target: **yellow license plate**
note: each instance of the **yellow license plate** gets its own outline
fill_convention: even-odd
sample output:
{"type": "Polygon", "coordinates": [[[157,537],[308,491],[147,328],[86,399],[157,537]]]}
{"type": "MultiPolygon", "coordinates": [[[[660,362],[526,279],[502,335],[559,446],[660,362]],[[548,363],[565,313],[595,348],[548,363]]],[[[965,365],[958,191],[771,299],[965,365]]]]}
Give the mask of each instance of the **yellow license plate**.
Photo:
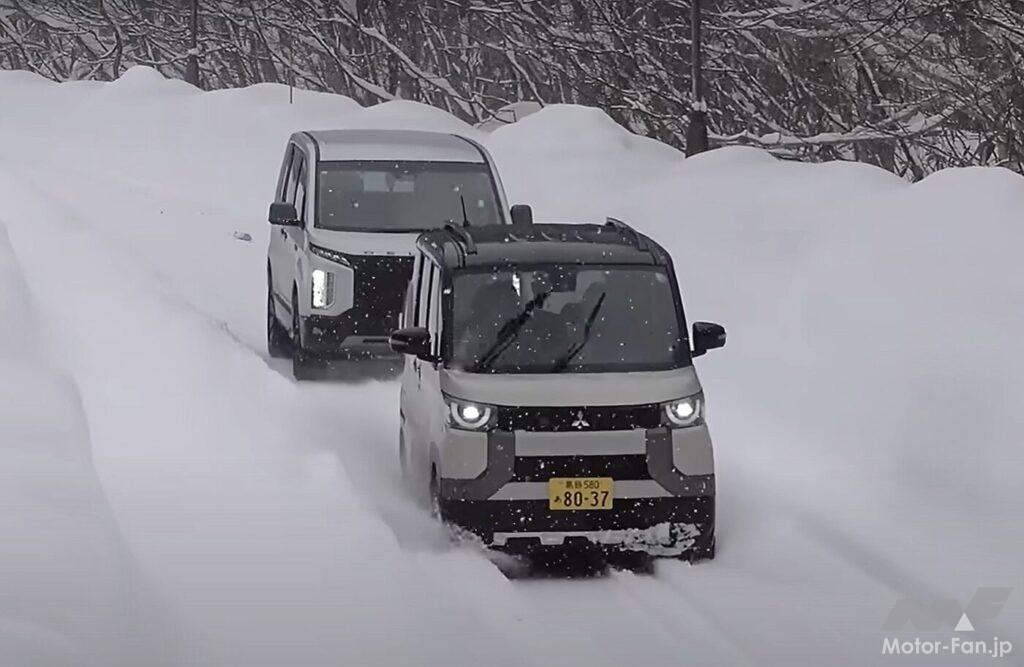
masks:
{"type": "Polygon", "coordinates": [[[600,478],[551,478],[548,485],[549,503],[549,510],[611,510],[613,505],[613,490],[614,482],[612,478],[604,477],[600,478]]]}

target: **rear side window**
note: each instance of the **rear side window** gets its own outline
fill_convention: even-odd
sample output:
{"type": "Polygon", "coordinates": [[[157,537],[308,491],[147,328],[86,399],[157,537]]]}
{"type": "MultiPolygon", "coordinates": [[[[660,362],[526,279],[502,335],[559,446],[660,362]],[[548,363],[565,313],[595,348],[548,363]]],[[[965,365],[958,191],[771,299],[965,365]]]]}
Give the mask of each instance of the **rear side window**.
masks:
{"type": "Polygon", "coordinates": [[[299,221],[305,222],[306,198],[306,176],[307,172],[306,167],[305,160],[300,153],[298,162],[295,195],[295,204],[299,217],[299,221]]]}

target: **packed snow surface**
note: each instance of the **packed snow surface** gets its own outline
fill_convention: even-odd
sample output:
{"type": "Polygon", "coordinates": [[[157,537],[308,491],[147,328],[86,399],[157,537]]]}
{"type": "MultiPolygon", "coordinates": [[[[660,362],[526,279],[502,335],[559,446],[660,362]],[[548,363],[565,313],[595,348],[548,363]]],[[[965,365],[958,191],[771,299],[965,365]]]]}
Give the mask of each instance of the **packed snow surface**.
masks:
{"type": "MultiPolygon", "coordinates": [[[[666,145],[632,135],[595,109],[556,105],[486,135],[439,110],[404,101],[363,108],[348,98],[297,91],[273,85],[205,93],[137,67],[113,83],[52,83],[24,72],[0,72],[0,658],[5,665],[479,665],[880,664],[885,616],[899,598],[969,600],[978,586],[1016,586],[1001,615],[976,622],[975,638],[1006,637],[1024,654],[1024,360],[1023,179],[999,169],[949,170],[912,185],[868,165],[783,163],[752,149],[727,149],[688,159],[666,145]],[[424,128],[458,132],[485,142],[495,155],[512,202],[531,202],[540,220],[595,221],[614,214],[651,234],[673,253],[689,317],[725,323],[730,345],[697,361],[709,401],[718,477],[718,558],[696,566],[661,561],[652,575],[617,572],[598,578],[510,580],[474,547],[453,545],[400,480],[396,454],[397,384],[297,384],[264,350],[266,211],[289,132],[346,127],[424,128]]],[[[982,664],[989,657],[931,656],[900,662],[982,664]]],[[[929,633],[909,628],[899,636],[950,639],[952,629],[929,633]]]]}

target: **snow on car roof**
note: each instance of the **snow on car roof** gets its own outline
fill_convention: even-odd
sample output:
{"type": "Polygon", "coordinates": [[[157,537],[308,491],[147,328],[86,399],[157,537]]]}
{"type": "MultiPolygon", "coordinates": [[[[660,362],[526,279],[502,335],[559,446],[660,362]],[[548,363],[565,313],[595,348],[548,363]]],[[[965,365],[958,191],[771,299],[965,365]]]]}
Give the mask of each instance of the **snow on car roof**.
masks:
{"type": "Polygon", "coordinates": [[[489,225],[473,227],[452,227],[423,233],[418,244],[444,265],[454,268],[476,266],[486,266],[509,263],[517,264],[534,263],[629,264],[664,265],[672,263],[668,253],[650,238],[631,229],[626,230],[609,225],[568,223],[540,223],[529,226],[489,225]]]}
{"type": "Polygon", "coordinates": [[[359,130],[346,130],[313,131],[302,133],[314,140],[318,148],[320,161],[373,160],[400,160],[485,163],[485,158],[479,147],[470,140],[450,133],[408,130],[359,130]]]}

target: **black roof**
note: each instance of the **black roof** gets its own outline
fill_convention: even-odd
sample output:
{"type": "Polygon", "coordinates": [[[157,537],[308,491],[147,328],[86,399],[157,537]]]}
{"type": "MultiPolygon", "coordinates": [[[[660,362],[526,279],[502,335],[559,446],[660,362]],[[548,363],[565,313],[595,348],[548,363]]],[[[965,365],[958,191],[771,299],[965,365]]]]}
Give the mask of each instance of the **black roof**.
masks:
{"type": "Polygon", "coordinates": [[[444,228],[426,232],[419,237],[418,246],[443,266],[454,268],[485,266],[535,264],[612,264],[671,265],[671,260],[667,252],[650,238],[638,232],[624,223],[611,219],[605,224],[540,223],[529,225],[448,226],[444,228]]]}

